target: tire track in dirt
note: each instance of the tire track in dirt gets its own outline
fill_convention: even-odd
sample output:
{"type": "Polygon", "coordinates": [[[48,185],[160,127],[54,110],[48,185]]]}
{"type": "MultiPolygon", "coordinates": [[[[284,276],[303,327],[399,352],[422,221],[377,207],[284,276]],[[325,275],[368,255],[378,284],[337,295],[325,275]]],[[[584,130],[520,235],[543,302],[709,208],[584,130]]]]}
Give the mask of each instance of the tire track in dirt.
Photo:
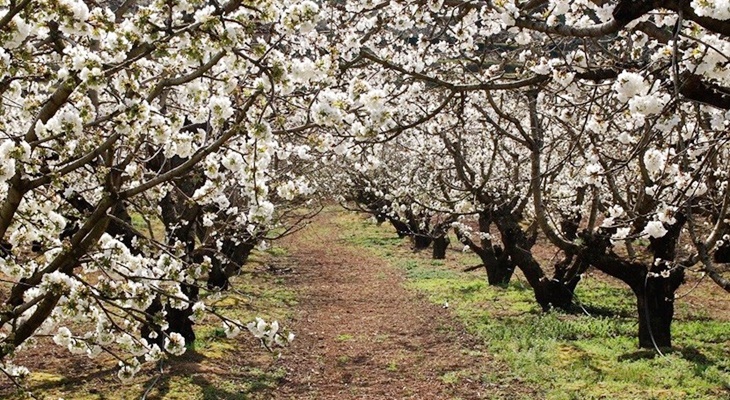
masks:
{"type": "Polygon", "coordinates": [[[492,399],[531,398],[535,393],[509,376],[504,366],[489,357],[475,340],[465,333],[463,327],[452,318],[447,310],[430,303],[403,287],[404,277],[401,271],[378,258],[347,244],[337,236],[336,211],[320,214],[311,226],[288,238],[282,245],[288,248],[294,273],[289,282],[298,294],[299,302],[289,326],[298,336],[280,359],[288,374],[273,395],[277,399],[492,399]]]}

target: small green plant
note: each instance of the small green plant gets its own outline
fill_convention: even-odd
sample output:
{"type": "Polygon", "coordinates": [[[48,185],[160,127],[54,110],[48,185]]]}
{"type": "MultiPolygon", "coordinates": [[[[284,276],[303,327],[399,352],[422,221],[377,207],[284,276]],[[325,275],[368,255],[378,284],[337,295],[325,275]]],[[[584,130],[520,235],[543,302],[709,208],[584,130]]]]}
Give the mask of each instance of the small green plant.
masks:
{"type": "Polygon", "coordinates": [[[460,381],[460,377],[458,372],[452,371],[444,374],[440,376],[440,380],[446,384],[448,385],[452,385],[456,384],[460,381]]]}
{"type": "Polygon", "coordinates": [[[273,246],[265,251],[265,252],[274,257],[282,257],[287,255],[288,253],[287,249],[277,246],[273,246]]]}
{"type": "Polygon", "coordinates": [[[392,372],[397,372],[398,370],[398,366],[396,361],[390,361],[387,366],[386,369],[387,371],[392,372]]]}
{"type": "Polygon", "coordinates": [[[349,334],[341,334],[336,337],[336,340],[340,342],[349,341],[354,339],[353,335],[349,334]]]}

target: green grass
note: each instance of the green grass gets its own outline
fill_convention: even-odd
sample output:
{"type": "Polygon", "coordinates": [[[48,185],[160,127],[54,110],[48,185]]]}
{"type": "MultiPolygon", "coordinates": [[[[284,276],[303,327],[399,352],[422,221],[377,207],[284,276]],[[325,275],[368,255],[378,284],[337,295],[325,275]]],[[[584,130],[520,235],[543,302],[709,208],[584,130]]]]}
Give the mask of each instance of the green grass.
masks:
{"type": "Polygon", "coordinates": [[[336,341],[342,342],[354,340],[354,336],[350,334],[341,334],[336,337],[336,341]]]}
{"type": "Polygon", "coordinates": [[[444,374],[439,378],[443,381],[442,382],[448,385],[452,384],[456,384],[459,382],[460,378],[458,372],[448,372],[444,374]]]}
{"type": "Polygon", "coordinates": [[[288,255],[288,250],[282,247],[277,246],[273,246],[266,250],[266,252],[272,256],[276,257],[280,257],[288,255]]]}
{"type": "Polygon", "coordinates": [[[396,361],[390,361],[386,367],[386,370],[389,372],[397,372],[398,370],[398,365],[396,361]]]}
{"type": "MultiPolygon", "coordinates": [[[[730,398],[730,322],[713,320],[704,315],[693,314],[679,302],[672,327],[674,347],[664,358],[651,351],[638,351],[636,304],[630,289],[588,276],[577,286],[576,297],[590,316],[579,309],[574,313],[557,312],[543,313],[535,302],[533,292],[518,273],[507,287],[490,287],[485,280],[484,272],[462,273],[461,268],[480,263],[474,254],[449,251],[447,261],[432,261],[428,251],[415,254],[408,249],[407,239],[399,239],[388,225],[378,227],[355,214],[343,214],[339,220],[343,237],[354,246],[366,249],[405,271],[409,287],[426,295],[431,302],[439,304],[449,303],[450,309],[467,330],[486,344],[490,352],[510,367],[513,375],[539,388],[547,399],[707,399],[730,398]]],[[[450,381],[459,377],[445,376],[441,380],[450,381]]],[[[486,382],[495,378],[485,375],[486,382]]]]}

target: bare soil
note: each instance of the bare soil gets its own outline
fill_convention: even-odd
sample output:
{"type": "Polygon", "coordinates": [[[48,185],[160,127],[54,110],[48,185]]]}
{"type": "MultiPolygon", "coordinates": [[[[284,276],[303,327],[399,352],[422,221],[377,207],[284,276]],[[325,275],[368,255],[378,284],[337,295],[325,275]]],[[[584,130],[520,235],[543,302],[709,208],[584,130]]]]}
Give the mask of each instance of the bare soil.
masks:
{"type": "Polygon", "coordinates": [[[298,293],[299,305],[289,326],[298,336],[280,360],[288,372],[272,396],[278,399],[460,399],[531,398],[536,392],[510,374],[506,367],[493,359],[480,344],[466,333],[463,327],[451,316],[448,308],[432,304],[412,291],[405,289],[403,272],[379,259],[349,245],[337,236],[338,229],[330,213],[318,217],[313,226],[286,239],[282,245],[288,249],[294,273],[289,282],[298,293]]]}

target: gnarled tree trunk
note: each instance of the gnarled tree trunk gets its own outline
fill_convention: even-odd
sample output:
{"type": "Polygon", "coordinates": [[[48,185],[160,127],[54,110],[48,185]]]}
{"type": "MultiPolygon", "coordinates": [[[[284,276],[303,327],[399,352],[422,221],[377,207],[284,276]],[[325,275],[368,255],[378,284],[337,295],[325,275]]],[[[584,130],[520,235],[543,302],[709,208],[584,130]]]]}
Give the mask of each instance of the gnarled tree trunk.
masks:
{"type": "Polygon", "coordinates": [[[557,275],[552,279],[548,278],[540,265],[530,252],[535,242],[535,237],[529,237],[520,225],[515,215],[510,212],[510,207],[505,207],[495,212],[494,221],[500,231],[506,252],[517,267],[522,271],[535,294],[536,300],[545,312],[554,307],[569,308],[573,301],[573,293],[577,280],[568,285],[557,275]]]}
{"type": "Polygon", "coordinates": [[[444,236],[437,237],[433,239],[433,248],[432,259],[445,259],[446,251],[450,243],[450,240],[447,235],[442,235],[444,236]]]}
{"type": "Polygon", "coordinates": [[[467,246],[479,256],[486,271],[488,284],[491,286],[506,286],[510,281],[515,269],[515,265],[510,255],[499,246],[493,244],[489,233],[492,222],[492,217],[488,211],[481,211],[479,214],[479,230],[482,236],[479,244],[457,229],[455,231],[458,239],[467,246]]]}
{"type": "Polygon", "coordinates": [[[671,347],[671,325],[673,318],[675,293],[684,280],[684,270],[680,267],[672,266],[670,262],[675,259],[678,240],[683,226],[686,221],[686,216],[677,213],[675,223],[667,228],[667,233],[659,238],[650,238],[650,244],[649,249],[657,262],[648,265],[643,263],[624,260],[614,253],[606,251],[607,247],[608,235],[603,238],[594,235],[586,236],[586,259],[598,269],[625,282],[633,291],[637,299],[637,310],[639,317],[639,348],[654,348],[671,347]]]}
{"type": "Polygon", "coordinates": [[[637,298],[637,307],[639,318],[639,344],[640,348],[671,347],[671,324],[673,320],[675,292],[683,280],[684,274],[683,269],[676,269],[669,277],[655,276],[645,279],[645,285],[641,285],[637,288],[632,288],[637,298]]]}

